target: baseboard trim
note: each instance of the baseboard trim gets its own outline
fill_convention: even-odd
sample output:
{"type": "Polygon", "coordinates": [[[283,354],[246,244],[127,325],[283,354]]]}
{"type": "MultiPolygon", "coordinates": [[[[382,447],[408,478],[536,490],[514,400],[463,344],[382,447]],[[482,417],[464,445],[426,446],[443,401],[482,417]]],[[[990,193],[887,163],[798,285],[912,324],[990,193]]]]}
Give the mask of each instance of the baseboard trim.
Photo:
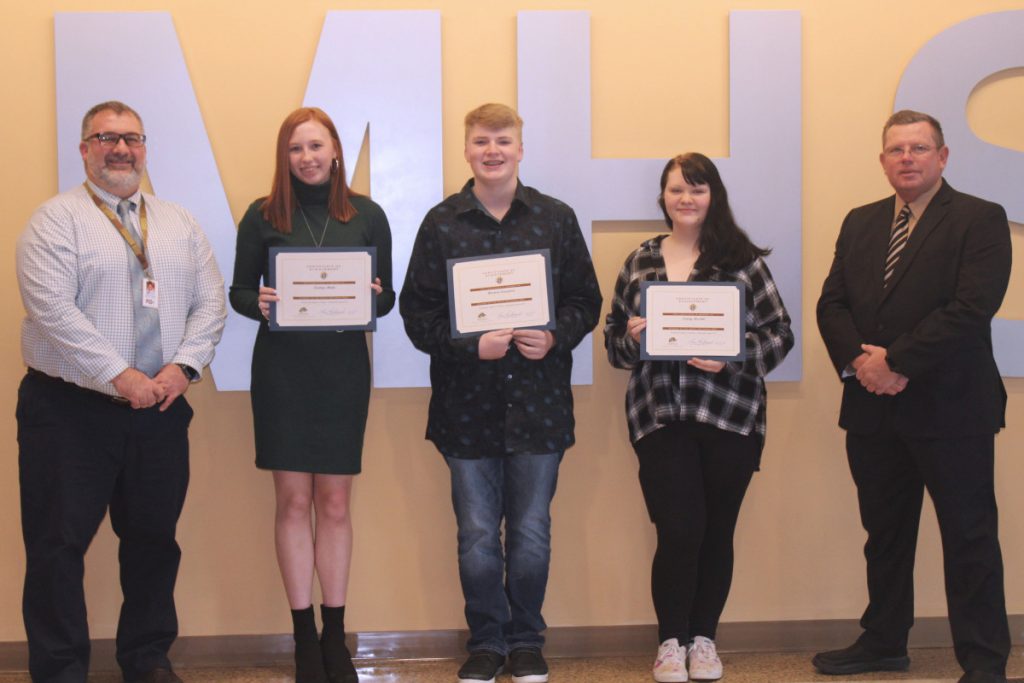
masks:
{"type": "MultiPolygon", "coordinates": [[[[861,633],[856,620],[804,620],[796,621],[729,622],[721,624],[717,639],[722,652],[768,652],[813,651],[847,646],[861,633]]],[[[292,637],[285,634],[265,635],[205,636],[180,637],[170,653],[177,668],[246,667],[288,666],[292,657],[292,637]]],[[[650,654],[658,639],[655,625],[622,625],[585,627],[552,627],[546,633],[545,655],[552,658],[567,657],[643,656],[650,654]]],[[[458,659],[464,655],[464,645],[468,635],[465,630],[433,630],[429,631],[367,632],[350,635],[350,646],[360,660],[399,660],[458,659]]],[[[948,647],[952,645],[947,618],[943,617],[918,618],[909,638],[913,648],[948,647]]],[[[21,641],[0,643],[0,671],[25,671],[27,667],[27,643],[21,641]]],[[[93,640],[92,668],[96,671],[117,670],[112,639],[93,640]]],[[[1010,615],[1010,626],[1014,641],[1019,643],[1024,632],[1024,615],[1010,615]]]]}

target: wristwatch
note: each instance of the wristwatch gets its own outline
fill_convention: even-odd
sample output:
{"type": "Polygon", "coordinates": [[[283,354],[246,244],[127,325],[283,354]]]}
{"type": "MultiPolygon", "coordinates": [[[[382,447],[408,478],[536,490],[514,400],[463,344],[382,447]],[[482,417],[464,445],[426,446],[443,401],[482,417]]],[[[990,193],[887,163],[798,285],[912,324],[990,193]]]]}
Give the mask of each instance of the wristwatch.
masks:
{"type": "Polygon", "coordinates": [[[193,382],[197,380],[199,376],[199,372],[187,364],[179,363],[175,363],[180,369],[188,380],[189,382],[193,382]]]}

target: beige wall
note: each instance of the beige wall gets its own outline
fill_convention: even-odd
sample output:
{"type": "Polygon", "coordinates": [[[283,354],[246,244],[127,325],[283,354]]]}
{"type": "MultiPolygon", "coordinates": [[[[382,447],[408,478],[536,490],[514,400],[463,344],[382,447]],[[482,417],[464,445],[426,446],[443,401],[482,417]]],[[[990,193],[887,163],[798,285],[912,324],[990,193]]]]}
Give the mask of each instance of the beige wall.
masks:
{"type": "MultiPolygon", "coordinates": [[[[885,195],[887,187],[876,161],[880,126],[889,112],[906,63],[931,36],[972,15],[1022,7],[1019,0],[868,2],[675,0],[522,2],[455,0],[251,2],[240,5],[222,0],[39,0],[5,4],[0,10],[3,107],[1,114],[5,230],[0,242],[0,280],[8,294],[0,302],[0,355],[0,440],[7,456],[0,459],[0,619],[0,641],[23,639],[19,597],[23,560],[19,526],[14,398],[23,369],[18,351],[18,322],[22,315],[13,268],[14,241],[34,207],[56,191],[53,14],[58,11],[170,10],[175,23],[232,210],[238,218],[248,202],[269,188],[275,130],[286,113],[301,103],[325,10],[357,8],[436,8],[442,10],[445,192],[456,191],[468,173],[461,156],[461,115],[486,100],[515,101],[515,12],[520,9],[590,9],[592,16],[594,147],[596,156],[665,156],[691,149],[727,156],[727,14],[730,9],[800,9],[803,23],[804,81],[804,381],[770,386],[769,434],[763,470],[754,481],[738,526],[736,579],[724,620],[774,620],[858,617],[864,602],[861,530],[836,418],[840,390],[813,325],[813,304],[828,265],[839,223],[848,208],[885,195]]],[[[443,462],[422,436],[427,390],[378,390],[372,401],[363,475],[357,480],[354,509],[356,537],[349,618],[354,630],[452,629],[463,625],[455,559],[454,526],[443,462]]],[[[273,496],[269,476],[254,469],[247,393],[217,393],[208,379],[188,392],[197,414],[192,431],[192,487],[178,534],[185,553],[177,592],[183,635],[284,632],[290,626],[272,547],[273,496]]],[[[546,616],[553,626],[653,623],[648,591],[648,566],[654,543],[638,489],[621,407],[626,374],[607,367],[598,336],[594,386],[576,389],[579,444],[566,457],[554,509],[554,553],[546,616]]],[[[997,472],[1010,612],[1024,613],[1024,499],[1015,493],[1024,471],[1019,452],[1024,444],[1024,380],[1010,380],[1009,429],[997,439],[997,472]]],[[[1024,70],[1017,69],[981,86],[969,105],[969,118],[982,138],[1024,151],[1024,70]]],[[[94,636],[112,636],[118,604],[114,538],[104,527],[87,558],[87,589],[94,636]]],[[[605,223],[594,226],[595,261],[606,299],[624,255],[658,225],[605,223]]],[[[918,566],[918,615],[944,615],[939,541],[930,511],[923,524],[918,566]]],[[[1022,297],[1011,295],[1003,314],[1022,318],[1022,297]]],[[[530,121],[525,122],[526,155],[530,155],[530,121]]],[[[95,40],[117,42],[113,29],[95,40]]]]}

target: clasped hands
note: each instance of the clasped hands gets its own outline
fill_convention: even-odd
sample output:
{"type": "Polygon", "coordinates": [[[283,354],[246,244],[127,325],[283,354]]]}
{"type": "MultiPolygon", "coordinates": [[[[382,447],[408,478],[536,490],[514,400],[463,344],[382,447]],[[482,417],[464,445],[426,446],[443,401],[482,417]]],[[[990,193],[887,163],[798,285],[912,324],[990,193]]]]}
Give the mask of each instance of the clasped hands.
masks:
{"type": "Polygon", "coordinates": [[[555,342],[553,333],[549,330],[527,329],[503,329],[490,331],[481,335],[478,344],[478,355],[481,360],[496,360],[505,356],[510,348],[514,344],[521,355],[530,360],[539,360],[544,358],[555,342]]]}
{"type": "Polygon", "coordinates": [[[851,366],[856,372],[857,379],[866,390],[877,395],[896,395],[906,388],[909,381],[907,377],[892,370],[887,363],[887,350],[883,347],[867,344],[861,344],[862,353],[851,362],[851,366]]]}
{"type": "Polygon", "coordinates": [[[165,365],[152,379],[135,368],[127,368],[111,381],[119,395],[128,400],[133,409],[149,408],[160,402],[160,412],[166,411],[175,400],[186,391],[190,382],[180,367],[173,363],[165,365]]]}

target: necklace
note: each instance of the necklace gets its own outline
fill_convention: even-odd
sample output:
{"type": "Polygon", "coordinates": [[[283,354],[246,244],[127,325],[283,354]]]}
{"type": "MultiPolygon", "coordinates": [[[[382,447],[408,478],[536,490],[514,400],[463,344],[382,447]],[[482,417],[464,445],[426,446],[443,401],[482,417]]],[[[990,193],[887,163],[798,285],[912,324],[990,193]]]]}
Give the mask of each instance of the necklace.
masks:
{"type": "Polygon", "coordinates": [[[300,203],[299,208],[305,224],[313,242],[316,247],[320,248],[325,238],[326,230],[330,220],[330,214],[328,209],[327,217],[322,232],[320,240],[317,241],[302,207],[300,203]]]}

